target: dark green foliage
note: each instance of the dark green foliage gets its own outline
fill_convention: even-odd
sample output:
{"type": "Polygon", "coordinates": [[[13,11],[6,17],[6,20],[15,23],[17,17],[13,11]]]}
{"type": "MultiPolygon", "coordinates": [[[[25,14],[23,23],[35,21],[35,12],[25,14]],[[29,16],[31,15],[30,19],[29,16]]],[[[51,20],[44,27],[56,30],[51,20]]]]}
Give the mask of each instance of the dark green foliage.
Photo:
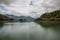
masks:
{"type": "Polygon", "coordinates": [[[0,22],[0,28],[4,26],[4,23],[2,22],[0,22]]]}
{"type": "Polygon", "coordinates": [[[38,20],[47,21],[60,21],[60,10],[56,10],[56,11],[43,14],[40,18],[37,19],[38,22],[38,20]]]}
{"type": "Polygon", "coordinates": [[[56,10],[56,11],[50,13],[46,13],[41,16],[41,18],[52,18],[50,17],[56,18],[60,18],[60,10],[56,10]]]}
{"type": "Polygon", "coordinates": [[[48,28],[52,27],[57,28],[57,27],[60,28],[60,24],[54,24],[50,22],[40,22],[37,24],[39,24],[43,27],[48,28]]]}
{"type": "Polygon", "coordinates": [[[10,18],[7,17],[1,14],[0,15],[0,22],[3,21],[7,22],[10,21],[14,21],[14,19],[10,18]]]}
{"type": "Polygon", "coordinates": [[[20,22],[25,22],[27,20],[25,19],[19,19],[20,22]]]}

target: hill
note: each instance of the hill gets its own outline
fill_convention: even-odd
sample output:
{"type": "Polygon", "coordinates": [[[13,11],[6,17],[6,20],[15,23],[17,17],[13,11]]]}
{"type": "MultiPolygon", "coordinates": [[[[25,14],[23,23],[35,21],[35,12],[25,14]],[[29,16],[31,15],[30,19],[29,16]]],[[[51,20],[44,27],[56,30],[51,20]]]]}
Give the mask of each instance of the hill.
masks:
{"type": "Polygon", "coordinates": [[[46,13],[45,13],[39,18],[35,20],[36,22],[45,21],[46,23],[46,21],[54,23],[60,23],[60,10],[57,10],[52,12],[46,13]]]}
{"type": "Polygon", "coordinates": [[[0,22],[3,22],[14,21],[14,19],[8,17],[1,14],[0,15],[0,22]]]}
{"type": "Polygon", "coordinates": [[[7,14],[2,14],[4,15],[0,14],[0,21],[4,21],[11,22],[30,22],[34,21],[34,18],[33,18],[29,16],[19,16],[7,14]]]}
{"type": "Polygon", "coordinates": [[[3,15],[10,18],[14,18],[12,19],[19,21],[23,21],[24,22],[25,21],[30,22],[34,21],[34,18],[33,18],[29,16],[20,16],[9,14],[8,14],[3,15]]]}

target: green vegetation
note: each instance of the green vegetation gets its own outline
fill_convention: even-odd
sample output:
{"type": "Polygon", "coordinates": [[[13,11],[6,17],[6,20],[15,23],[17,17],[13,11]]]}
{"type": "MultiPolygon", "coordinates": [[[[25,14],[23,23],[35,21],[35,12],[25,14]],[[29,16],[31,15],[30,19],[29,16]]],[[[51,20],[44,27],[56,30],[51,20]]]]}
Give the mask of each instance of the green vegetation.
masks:
{"type": "Polygon", "coordinates": [[[26,19],[19,19],[20,22],[26,22],[26,19]]]}
{"type": "Polygon", "coordinates": [[[54,24],[55,23],[60,24],[60,10],[56,10],[56,11],[48,13],[43,14],[41,17],[34,21],[38,22],[45,21],[46,22],[50,22],[54,24]]]}
{"type": "Polygon", "coordinates": [[[0,28],[3,27],[4,23],[2,22],[0,22],[0,28]]]}
{"type": "Polygon", "coordinates": [[[60,25],[58,24],[54,24],[50,22],[39,22],[38,24],[42,26],[43,27],[48,28],[52,27],[56,28],[60,28],[60,25]]]}
{"type": "Polygon", "coordinates": [[[18,19],[10,18],[1,14],[0,15],[0,22],[26,22],[26,19],[22,18],[24,19],[18,19]]]}
{"type": "Polygon", "coordinates": [[[6,17],[6,16],[0,14],[0,23],[1,21],[4,22],[13,22],[14,20],[14,19],[6,17]]]}
{"type": "Polygon", "coordinates": [[[56,11],[50,13],[46,13],[44,14],[40,17],[42,20],[53,21],[60,21],[60,10],[56,10],[56,11]]]}

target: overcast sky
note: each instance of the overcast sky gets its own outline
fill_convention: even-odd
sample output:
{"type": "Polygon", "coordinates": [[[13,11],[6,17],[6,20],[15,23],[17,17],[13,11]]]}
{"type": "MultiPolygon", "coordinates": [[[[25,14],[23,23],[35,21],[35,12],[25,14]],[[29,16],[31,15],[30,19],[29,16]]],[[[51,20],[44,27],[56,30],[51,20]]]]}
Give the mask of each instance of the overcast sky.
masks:
{"type": "Polygon", "coordinates": [[[6,13],[15,15],[20,16],[24,15],[25,16],[30,16],[36,18],[42,15],[43,13],[48,11],[48,12],[56,10],[60,8],[60,0],[0,0],[0,12],[5,12],[2,14],[6,14],[6,13]]]}

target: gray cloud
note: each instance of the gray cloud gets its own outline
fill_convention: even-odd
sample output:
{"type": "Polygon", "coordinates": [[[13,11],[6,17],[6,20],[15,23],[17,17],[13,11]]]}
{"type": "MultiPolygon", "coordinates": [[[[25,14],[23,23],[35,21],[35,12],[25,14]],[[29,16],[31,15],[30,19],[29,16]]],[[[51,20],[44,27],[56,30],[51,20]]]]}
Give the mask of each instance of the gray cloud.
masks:
{"type": "Polygon", "coordinates": [[[0,5],[1,3],[5,4],[9,4],[15,1],[16,0],[0,0],[0,5]]]}
{"type": "Polygon", "coordinates": [[[51,9],[60,9],[60,0],[45,0],[43,4],[42,5],[49,10],[49,9],[53,10],[51,9]]]}
{"type": "MultiPolygon", "coordinates": [[[[50,8],[51,7],[59,7],[60,9],[60,0],[45,0],[43,4],[43,6],[50,8]],[[51,3],[53,6],[50,6],[51,3]]],[[[15,1],[16,0],[0,0],[0,3],[9,4],[15,1]]],[[[37,1],[38,1],[39,0],[37,0],[37,1]]]]}
{"type": "MultiPolygon", "coordinates": [[[[38,15],[40,15],[43,14],[46,11],[50,12],[50,11],[54,11],[54,10],[60,9],[60,0],[44,0],[42,1],[42,0],[0,0],[0,4],[5,4],[6,6],[13,3],[13,2],[17,2],[16,4],[14,3],[14,6],[16,6],[17,7],[17,9],[14,9],[16,11],[17,10],[22,12],[22,14],[25,14],[25,11],[27,13],[28,12],[28,14],[26,14],[31,16],[34,15],[34,16],[38,16],[39,17],[38,15]],[[32,5],[33,4],[32,7],[28,6],[28,4],[30,4],[30,1],[33,1],[32,5]],[[21,10],[18,10],[18,9],[21,9],[21,10]],[[34,11],[35,13],[33,13],[34,11]],[[23,9],[23,10],[22,10],[23,9]],[[24,12],[24,13],[23,12],[24,12]]],[[[11,9],[11,8],[10,9],[11,9]]],[[[20,14],[21,15],[21,14],[20,14]]]]}
{"type": "MultiPolygon", "coordinates": [[[[42,6],[48,9],[50,8],[51,9],[55,9],[60,8],[60,0],[44,0],[44,3],[43,1],[42,6]]],[[[1,3],[5,4],[9,4],[14,2],[16,0],[0,0],[0,5],[1,3]]],[[[37,0],[32,0],[35,1],[39,1],[37,0]]],[[[27,1],[28,0],[26,0],[26,1],[27,1]]]]}

